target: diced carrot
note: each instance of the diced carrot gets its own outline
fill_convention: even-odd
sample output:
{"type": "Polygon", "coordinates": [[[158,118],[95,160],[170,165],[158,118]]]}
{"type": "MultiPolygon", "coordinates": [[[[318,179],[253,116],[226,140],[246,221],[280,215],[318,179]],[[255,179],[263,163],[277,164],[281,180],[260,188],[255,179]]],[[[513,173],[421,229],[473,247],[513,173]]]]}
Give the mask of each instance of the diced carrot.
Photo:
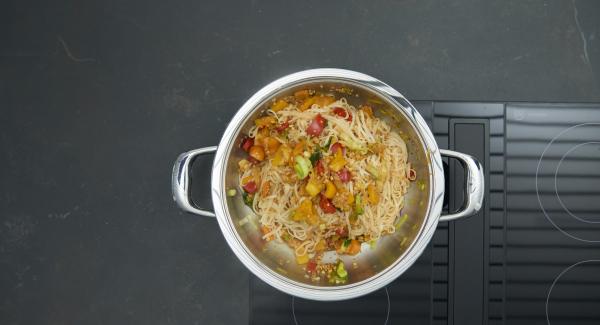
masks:
{"type": "MultiPolygon", "coordinates": [[[[271,232],[271,228],[263,225],[262,227],[261,225],[261,232],[265,235],[271,232]]],[[[274,239],[274,236],[271,234],[265,238],[266,241],[270,241],[274,239]]]]}
{"type": "Polygon", "coordinates": [[[371,107],[372,106],[364,105],[360,107],[360,110],[364,112],[363,113],[369,117],[373,117],[373,111],[371,107]]]}
{"type": "Polygon", "coordinates": [[[302,100],[307,98],[314,94],[314,91],[312,91],[308,89],[304,89],[302,90],[297,91],[294,93],[294,97],[299,100],[302,100]]]}
{"type": "Polygon", "coordinates": [[[337,191],[336,187],[335,186],[332,182],[328,180],[325,184],[325,189],[324,194],[326,198],[331,199],[334,197],[337,191]]]}
{"type": "Polygon", "coordinates": [[[317,106],[323,107],[335,102],[335,98],[331,96],[316,96],[315,99],[314,104],[319,105],[317,106]]]}
{"type": "Polygon", "coordinates": [[[298,255],[296,256],[296,260],[297,264],[304,264],[308,263],[309,259],[308,255],[306,254],[302,255],[298,255]]]}
{"type": "Polygon", "coordinates": [[[338,150],[335,154],[333,159],[329,164],[329,168],[335,172],[342,170],[346,164],[346,161],[343,156],[342,150],[338,150]]]}
{"type": "Polygon", "coordinates": [[[256,145],[250,148],[249,153],[250,157],[251,157],[259,161],[263,161],[265,157],[264,147],[256,145]]]}
{"type": "Polygon", "coordinates": [[[351,240],[350,244],[347,249],[346,252],[346,253],[350,255],[354,255],[358,254],[361,250],[361,245],[359,241],[354,239],[352,240],[351,240]]]}
{"type": "Polygon", "coordinates": [[[376,205],[379,201],[379,194],[377,193],[376,186],[373,184],[369,184],[367,187],[367,198],[368,202],[372,205],[376,205]]]}
{"type": "Polygon", "coordinates": [[[282,166],[288,161],[289,161],[291,156],[292,150],[287,144],[282,144],[284,145],[279,146],[273,157],[273,158],[272,162],[273,166],[282,166]]]}
{"type": "Polygon", "coordinates": [[[315,245],[315,251],[320,252],[325,250],[326,248],[326,241],[322,239],[315,245]]]}
{"type": "Polygon", "coordinates": [[[271,110],[275,112],[277,112],[283,109],[288,106],[288,104],[285,100],[281,99],[277,101],[271,106],[271,110]]]}
{"type": "Polygon", "coordinates": [[[297,143],[292,151],[292,155],[290,156],[294,157],[300,155],[302,155],[305,149],[305,140],[301,140],[301,141],[297,143]]]}
{"type": "Polygon", "coordinates": [[[315,103],[316,99],[316,97],[309,97],[303,101],[299,107],[299,108],[300,111],[304,111],[308,109],[315,103]]]}
{"type": "Polygon", "coordinates": [[[273,116],[265,116],[260,118],[259,118],[254,121],[256,126],[260,128],[261,127],[277,124],[277,119],[273,116]]]}
{"type": "Polygon", "coordinates": [[[269,156],[273,155],[276,152],[280,145],[280,142],[275,138],[268,136],[263,139],[263,142],[265,150],[266,155],[269,156]]]}

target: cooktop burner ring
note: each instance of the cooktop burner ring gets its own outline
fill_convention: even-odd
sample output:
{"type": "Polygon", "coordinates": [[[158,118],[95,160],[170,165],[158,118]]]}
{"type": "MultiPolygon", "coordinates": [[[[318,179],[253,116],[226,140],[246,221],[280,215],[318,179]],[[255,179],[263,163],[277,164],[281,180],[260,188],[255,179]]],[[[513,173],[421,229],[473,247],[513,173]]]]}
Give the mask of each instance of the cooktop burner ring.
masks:
{"type": "Polygon", "coordinates": [[[551,325],[549,313],[549,303],[552,292],[556,284],[563,276],[574,268],[580,265],[588,263],[600,263],[600,260],[596,259],[592,259],[588,260],[584,260],[573,264],[569,266],[560,272],[554,280],[551,285],[547,294],[547,297],[545,303],[545,308],[547,324],[551,325]]]}
{"type": "MultiPolygon", "coordinates": [[[[389,320],[390,312],[391,308],[391,304],[389,292],[387,287],[384,287],[387,300],[387,306],[386,317],[384,322],[383,325],[387,325],[389,320]]],[[[296,325],[303,325],[305,324],[300,324],[297,319],[295,309],[295,298],[296,297],[292,296],[291,306],[294,323],[296,325]]]]}
{"type": "Polygon", "coordinates": [[[554,188],[557,199],[561,207],[572,217],[580,221],[585,223],[596,224],[600,224],[600,220],[594,221],[596,220],[589,220],[579,217],[575,214],[570,211],[561,198],[558,189],[558,184],[557,177],[558,179],[559,170],[564,160],[570,153],[574,151],[578,148],[587,145],[592,144],[596,144],[600,145],[600,141],[589,141],[582,143],[578,144],[568,150],[561,158],[556,168],[554,176],[554,188]]]}
{"type": "MultiPolygon", "coordinates": [[[[554,221],[544,206],[544,205],[540,196],[539,179],[540,170],[545,156],[548,151],[557,140],[568,132],[583,126],[600,126],[600,123],[596,122],[590,122],[586,123],[581,123],[567,128],[558,133],[546,146],[543,151],[538,162],[535,175],[535,184],[537,200],[542,211],[547,220],[558,230],[569,237],[581,241],[591,243],[599,243],[600,240],[582,238],[570,233],[562,228],[558,223],[554,221]]],[[[564,154],[556,168],[554,175],[554,179],[555,193],[558,200],[563,208],[569,215],[577,220],[590,224],[600,223],[595,221],[583,220],[579,217],[577,217],[568,210],[561,200],[556,189],[558,169],[566,156],[571,152],[577,148],[586,144],[582,142],[571,148],[564,154]]],[[[586,141],[589,142],[600,142],[600,141],[586,141]]]]}

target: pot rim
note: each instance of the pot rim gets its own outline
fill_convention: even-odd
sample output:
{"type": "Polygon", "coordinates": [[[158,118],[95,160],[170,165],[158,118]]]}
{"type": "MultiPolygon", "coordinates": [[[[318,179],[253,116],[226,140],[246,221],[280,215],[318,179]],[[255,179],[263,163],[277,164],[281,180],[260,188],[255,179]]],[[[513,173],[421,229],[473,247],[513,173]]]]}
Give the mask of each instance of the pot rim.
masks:
{"type": "Polygon", "coordinates": [[[400,93],[388,85],[377,79],[362,73],[343,69],[321,68],[297,72],[275,80],[261,89],[245,102],[231,120],[222,137],[215,155],[211,179],[211,189],[214,211],[221,230],[228,244],[240,261],[255,275],[273,287],[288,294],[308,299],[326,301],[342,300],[354,298],[370,293],[385,286],[394,280],[409,268],[423,252],[430,241],[437,226],[443,205],[444,189],[444,174],[440,152],[431,130],[412,104],[400,93]],[[327,80],[356,83],[373,91],[384,97],[398,109],[402,110],[415,128],[428,152],[430,171],[430,193],[427,212],[418,234],[403,254],[393,263],[375,275],[360,282],[342,286],[320,287],[294,281],[270,269],[256,258],[246,247],[235,229],[233,222],[226,208],[226,196],[224,183],[227,160],[240,127],[248,115],[257,109],[276,92],[302,82],[312,80],[327,80]]]}

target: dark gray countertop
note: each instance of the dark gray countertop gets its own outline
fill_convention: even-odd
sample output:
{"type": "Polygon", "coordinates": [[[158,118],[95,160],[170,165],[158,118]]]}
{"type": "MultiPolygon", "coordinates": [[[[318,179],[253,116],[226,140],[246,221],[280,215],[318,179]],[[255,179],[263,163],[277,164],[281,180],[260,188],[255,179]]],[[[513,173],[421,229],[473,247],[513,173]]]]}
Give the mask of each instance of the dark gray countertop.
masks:
{"type": "MultiPolygon", "coordinates": [[[[195,1],[82,2],[62,1],[36,4],[9,0],[0,11],[0,276],[0,324],[245,324],[248,311],[248,274],[226,246],[215,220],[180,213],[171,200],[170,174],[173,161],[181,151],[217,143],[230,117],[251,94],[273,79],[298,70],[317,67],[337,67],[357,70],[380,78],[413,99],[511,101],[600,101],[600,1],[390,1],[374,3],[354,1],[267,2],[195,1]]],[[[194,195],[202,205],[209,206],[208,193],[197,190],[194,195]]],[[[211,162],[202,162],[195,171],[198,180],[208,168],[211,162]]]]}

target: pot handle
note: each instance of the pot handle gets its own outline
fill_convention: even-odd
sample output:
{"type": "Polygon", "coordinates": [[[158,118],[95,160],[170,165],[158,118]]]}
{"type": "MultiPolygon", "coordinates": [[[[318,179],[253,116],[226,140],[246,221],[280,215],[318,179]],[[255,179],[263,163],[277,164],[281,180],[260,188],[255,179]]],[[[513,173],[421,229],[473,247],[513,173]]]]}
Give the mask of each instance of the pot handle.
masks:
{"type": "Polygon", "coordinates": [[[193,150],[183,153],[178,157],[173,167],[172,178],[172,191],[174,200],[180,208],[187,212],[204,216],[215,217],[215,212],[200,209],[194,206],[189,197],[190,171],[191,165],[197,156],[216,152],[217,148],[215,145],[210,147],[206,147],[193,150]]]}
{"type": "Polygon", "coordinates": [[[440,149],[441,155],[457,159],[466,170],[465,189],[465,197],[466,199],[461,209],[455,213],[440,216],[439,221],[450,221],[465,217],[468,217],[478,212],[482,206],[485,191],[484,190],[484,177],[483,168],[479,161],[470,155],[454,151],[440,149]]]}

